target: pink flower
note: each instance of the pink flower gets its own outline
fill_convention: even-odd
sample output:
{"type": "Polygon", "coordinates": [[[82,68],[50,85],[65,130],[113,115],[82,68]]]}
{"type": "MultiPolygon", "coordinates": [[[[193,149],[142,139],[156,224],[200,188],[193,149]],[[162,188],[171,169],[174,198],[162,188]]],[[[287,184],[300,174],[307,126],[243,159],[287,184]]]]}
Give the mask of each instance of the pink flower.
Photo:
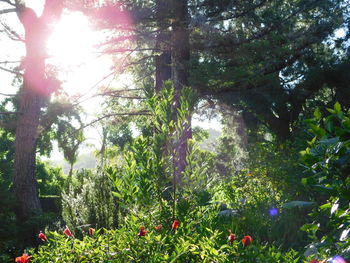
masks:
{"type": "Polygon", "coordinates": [[[232,245],[235,239],[236,241],[236,235],[232,233],[230,233],[230,236],[229,234],[228,238],[229,241],[232,245]]]}
{"type": "Polygon", "coordinates": [[[69,237],[73,237],[73,235],[69,228],[68,227],[67,225],[65,229],[63,232],[65,235],[69,237]]]}
{"type": "Polygon", "coordinates": [[[174,220],[172,224],[172,228],[173,230],[177,230],[178,229],[180,225],[180,221],[176,220],[174,220]]]}
{"type": "Polygon", "coordinates": [[[160,232],[162,230],[163,226],[162,224],[159,225],[154,227],[156,231],[160,232]]]}
{"type": "Polygon", "coordinates": [[[140,228],[140,230],[138,234],[139,237],[144,236],[147,234],[147,230],[146,232],[145,229],[142,225],[140,228]]]}
{"type": "Polygon", "coordinates": [[[244,236],[244,239],[243,237],[242,242],[245,247],[250,245],[252,241],[252,237],[248,235],[249,236],[244,236]]]}
{"type": "Polygon", "coordinates": [[[88,229],[89,235],[93,236],[91,235],[94,235],[95,231],[95,229],[94,228],[90,228],[88,229]]]}
{"type": "Polygon", "coordinates": [[[38,238],[42,240],[43,241],[47,241],[48,240],[45,234],[41,231],[40,232],[38,236],[38,238]]]}
{"type": "Polygon", "coordinates": [[[15,262],[18,263],[29,263],[29,262],[32,257],[33,256],[27,256],[29,255],[25,253],[20,257],[16,257],[15,262]]]}

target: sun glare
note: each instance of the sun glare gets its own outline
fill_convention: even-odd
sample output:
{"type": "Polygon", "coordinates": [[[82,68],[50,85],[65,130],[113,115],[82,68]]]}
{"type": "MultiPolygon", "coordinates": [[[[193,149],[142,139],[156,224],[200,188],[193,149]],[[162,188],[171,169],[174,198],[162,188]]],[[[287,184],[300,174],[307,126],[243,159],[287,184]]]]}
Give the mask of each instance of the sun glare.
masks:
{"type": "Polygon", "coordinates": [[[111,60],[103,57],[98,57],[95,46],[103,40],[103,36],[101,32],[94,31],[90,28],[88,19],[80,12],[73,12],[69,13],[63,14],[60,20],[57,24],[47,44],[47,50],[49,57],[48,62],[59,69],[59,78],[64,81],[64,90],[71,94],[82,93],[86,93],[92,85],[102,78],[108,71],[111,65],[111,60]]]}
{"type": "Polygon", "coordinates": [[[81,12],[75,12],[68,15],[64,15],[55,27],[55,29],[47,44],[48,52],[49,56],[57,63],[63,66],[74,67],[79,65],[92,57],[94,49],[93,47],[96,42],[96,32],[93,32],[89,27],[87,18],[81,12]]]}

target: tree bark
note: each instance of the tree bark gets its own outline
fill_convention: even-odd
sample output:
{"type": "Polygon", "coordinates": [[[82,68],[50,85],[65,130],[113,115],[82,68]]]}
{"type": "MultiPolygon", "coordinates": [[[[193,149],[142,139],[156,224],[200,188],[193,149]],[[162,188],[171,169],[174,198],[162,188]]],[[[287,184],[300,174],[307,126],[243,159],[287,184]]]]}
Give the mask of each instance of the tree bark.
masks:
{"type": "Polygon", "coordinates": [[[17,122],[16,132],[14,172],[14,189],[17,201],[16,214],[18,221],[24,221],[32,216],[41,214],[42,211],[39,198],[38,191],[37,182],[35,178],[36,152],[37,138],[37,134],[39,122],[41,102],[42,98],[39,94],[29,88],[30,87],[25,79],[19,106],[20,112],[17,122]]]}
{"type": "Polygon", "coordinates": [[[18,221],[23,222],[33,216],[42,214],[42,210],[39,198],[37,183],[35,176],[36,158],[36,151],[39,134],[38,130],[41,114],[41,108],[46,97],[50,95],[46,86],[45,75],[45,57],[46,59],[45,47],[46,41],[49,35],[47,23],[60,14],[62,9],[61,0],[46,0],[43,15],[38,18],[33,10],[24,6],[21,1],[16,1],[18,16],[25,30],[25,39],[26,55],[24,64],[25,70],[23,77],[23,85],[19,96],[19,113],[17,119],[15,149],[14,174],[13,184],[15,195],[17,200],[16,215],[18,221]]]}
{"type": "MultiPolygon", "coordinates": [[[[188,0],[173,0],[172,3],[173,10],[172,39],[172,79],[175,91],[175,101],[174,105],[175,110],[180,107],[180,100],[181,90],[188,85],[189,70],[190,52],[189,29],[189,25],[188,0]]],[[[188,140],[192,138],[191,119],[191,113],[187,118],[187,123],[184,125],[182,133],[179,138],[177,145],[175,147],[175,158],[174,163],[175,167],[175,182],[181,190],[182,185],[182,179],[186,166],[186,160],[188,148],[188,140]]]]}
{"type": "Polygon", "coordinates": [[[164,81],[171,79],[171,50],[170,45],[171,39],[171,35],[168,29],[167,30],[168,25],[169,15],[170,11],[168,2],[165,0],[156,0],[156,14],[159,33],[158,33],[156,41],[156,50],[161,53],[155,58],[156,70],[155,89],[157,93],[162,89],[164,81]]]}

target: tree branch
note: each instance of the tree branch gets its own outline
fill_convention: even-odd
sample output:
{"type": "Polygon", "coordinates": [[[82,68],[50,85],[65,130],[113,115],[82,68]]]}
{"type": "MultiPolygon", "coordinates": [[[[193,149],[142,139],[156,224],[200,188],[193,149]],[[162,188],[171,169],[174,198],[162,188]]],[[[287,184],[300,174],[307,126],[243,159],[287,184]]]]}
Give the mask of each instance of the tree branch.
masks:
{"type": "Polygon", "coordinates": [[[18,114],[21,112],[0,112],[0,115],[9,115],[14,114],[18,114]]]}
{"type": "Polygon", "coordinates": [[[12,6],[16,7],[16,4],[12,2],[9,0],[0,0],[0,2],[4,2],[12,6]]]}
{"type": "MultiPolygon", "coordinates": [[[[0,93],[0,96],[8,96],[9,97],[16,96],[16,94],[10,94],[0,93]]],[[[0,112],[0,114],[1,114],[1,113],[0,112]]]]}
{"type": "Polygon", "coordinates": [[[1,21],[0,22],[3,27],[4,27],[5,31],[5,32],[8,36],[11,39],[17,41],[25,42],[25,41],[18,33],[13,30],[7,25],[1,21]]]}
{"type": "Polygon", "coordinates": [[[152,114],[145,110],[143,111],[133,112],[121,113],[117,113],[107,114],[98,118],[83,126],[78,129],[83,129],[96,123],[107,118],[113,117],[116,116],[139,116],[146,115],[150,115],[152,114]]]}
{"type": "Polygon", "coordinates": [[[12,13],[10,12],[15,12],[18,10],[15,8],[9,8],[11,9],[6,9],[0,10],[0,15],[3,14],[12,13]]]}
{"type": "Polygon", "coordinates": [[[22,76],[23,74],[21,72],[9,69],[5,68],[0,66],[0,70],[4,70],[5,71],[13,74],[20,75],[22,76]]]}
{"type": "Polygon", "coordinates": [[[19,63],[22,61],[0,61],[0,64],[6,64],[15,63],[19,63]]]}

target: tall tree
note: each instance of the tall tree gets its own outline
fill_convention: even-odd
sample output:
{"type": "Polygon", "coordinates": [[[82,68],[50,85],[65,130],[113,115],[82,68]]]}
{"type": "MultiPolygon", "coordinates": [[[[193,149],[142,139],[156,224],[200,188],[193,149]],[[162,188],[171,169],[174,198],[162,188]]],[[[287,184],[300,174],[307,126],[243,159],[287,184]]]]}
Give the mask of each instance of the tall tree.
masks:
{"type": "Polygon", "coordinates": [[[71,115],[66,117],[68,118],[58,120],[57,125],[57,138],[58,146],[63,152],[64,157],[66,161],[70,164],[70,168],[68,176],[72,178],[73,172],[73,168],[78,158],[79,148],[84,141],[85,140],[82,129],[83,125],[80,119],[79,115],[74,115],[76,116],[71,115]],[[76,127],[72,124],[74,119],[79,122],[80,127],[76,127]]]}
{"type": "Polygon", "coordinates": [[[171,39],[171,34],[168,29],[170,24],[171,13],[170,12],[171,10],[167,0],[156,0],[156,14],[157,28],[158,32],[156,38],[156,45],[155,47],[159,54],[155,56],[155,89],[158,93],[161,88],[162,88],[164,81],[171,79],[171,45],[170,47],[171,39]]]}
{"type": "Polygon", "coordinates": [[[45,52],[45,45],[50,33],[50,24],[61,15],[62,7],[62,0],[46,0],[43,13],[39,18],[32,9],[25,6],[25,1],[16,0],[16,8],[18,16],[24,28],[26,53],[24,65],[23,85],[20,92],[19,103],[19,113],[17,117],[15,151],[14,174],[13,185],[17,201],[16,216],[20,221],[24,221],[30,217],[41,213],[41,207],[38,194],[37,183],[35,177],[35,170],[36,150],[39,134],[39,127],[41,112],[45,98],[50,97],[50,91],[49,82],[45,74],[45,59],[47,56],[45,52]]]}
{"type": "Polygon", "coordinates": [[[200,1],[201,9],[193,8],[194,21],[198,28],[192,35],[193,57],[194,57],[191,78],[191,85],[199,90],[203,98],[213,101],[217,100],[231,106],[234,109],[246,112],[245,116],[252,116],[267,126],[283,141],[290,138],[292,127],[301,112],[306,101],[326,84],[324,75],[328,70],[330,65],[335,63],[328,60],[330,49],[325,47],[330,44],[332,35],[336,29],[347,24],[348,14],[345,1],[337,0],[303,1],[298,0],[286,1],[246,1],[226,0],[224,1],[200,1]]]}
{"type": "MultiPolygon", "coordinates": [[[[175,91],[174,104],[174,111],[176,112],[179,107],[181,90],[185,87],[189,85],[189,74],[190,52],[189,26],[190,20],[188,9],[188,0],[172,0],[172,11],[173,19],[171,37],[171,46],[172,50],[171,57],[172,75],[171,75],[175,91]]],[[[188,140],[192,137],[191,118],[191,113],[187,118],[187,123],[184,123],[182,135],[181,133],[178,141],[175,145],[174,167],[175,171],[175,179],[181,188],[183,173],[186,167],[186,160],[188,148],[188,140]]]]}

